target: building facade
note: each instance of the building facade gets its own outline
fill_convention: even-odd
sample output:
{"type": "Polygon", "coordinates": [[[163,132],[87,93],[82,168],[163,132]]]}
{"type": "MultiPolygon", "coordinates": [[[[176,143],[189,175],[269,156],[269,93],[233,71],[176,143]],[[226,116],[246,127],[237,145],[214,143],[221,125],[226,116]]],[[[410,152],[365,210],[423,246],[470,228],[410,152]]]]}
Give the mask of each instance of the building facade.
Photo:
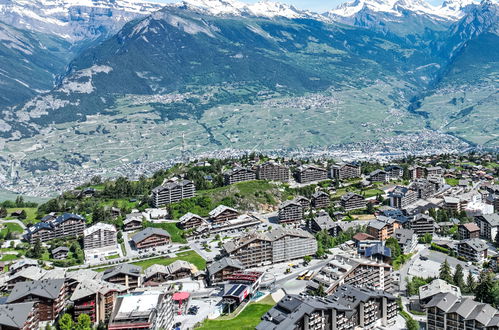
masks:
{"type": "Polygon", "coordinates": [[[327,179],[328,175],[327,174],[327,170],[313,165],[309,165],[305,166],[302,166],[297,170],[297,174],[296,178],[299,183],[305,183],[328,180],[327,179]]]}
{"type": "Polygon", "coordinates": [[[290,179],[290,172],[289,168],[285,166],[272,161],[270,161],[262,164],[258,167],[257,172],[257,179],[261,180],[274,181],[288,182],[290,179]]]}
{"type": "Polygon", "coordinates": [[[106,247],[113,247],[117,245],[117,230],[113,225],[109,224],[101,223],[97,223],[97,224],[84,230],[84,249],[94,249],[106,247]]]}
{"type": "Polygon", "coordinates": [[[194,197],[196,192],[195,186],[193,182],[188,180],[183,180],[176,182],[168,182],[165,184],[155,188],[152,191],[152,200],[153,206],[157,208],[162,206],[181,201],[181,200],[194,197]]]}
{"type": "Polygon", "coordinates": [[[237,167],[227,171],[223,173],[224,179],[224,183],[225,185],[229,185],[240,182],[256,180],[256,173],[254,170],[247,168],[239,167],[237,167]]]}

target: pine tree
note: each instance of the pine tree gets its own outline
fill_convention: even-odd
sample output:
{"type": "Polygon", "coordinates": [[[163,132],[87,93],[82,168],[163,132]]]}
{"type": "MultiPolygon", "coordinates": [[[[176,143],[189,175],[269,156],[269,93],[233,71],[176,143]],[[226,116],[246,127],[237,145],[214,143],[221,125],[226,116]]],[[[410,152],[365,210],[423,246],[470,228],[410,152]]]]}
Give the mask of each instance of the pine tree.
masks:
{"type": "Polygon", "coordinates": [[[59,329],[62,330],[73,330],[74,328],[74,323],[70,315],[66,313],[61,317],[61,318],[58,323],[59,329]]]}
{"type": "Polygon", "coordinates": [[[455,271],[453,277],[453,281],[456,286],[458,286],[463,292],[465,289],[465,283],[464,279],[463,266],[462,268],[461,264],[458,264],[455,269],[455,271]]]}
{"type": "Polygon", "coordinates": [[[92,323],[90,318],[89,315],[85,314],[80,314],[77,319],[76,327],[74,327],[78,330],[91,330],[92,328],[92,323]]]}
{"type": "Polygon", "coordinates": [[[485,303],[491,304],[494,302],[494,298],[492,294],[492,290],[494,285],[491,272],[482,271],[480,275],[478,283],[475,290],[475,300],[485,303]]]}
{"type": "Polygon", "coordinates": [[[439,278],[451,284],[453,283],[453,280],[450,266],[446,258],[443,264],[441,264],[439,272],[439,278]]]}
{"type": "Polygon", "coordinates": [[[475,280],[471,272],[468,272],[468,274],[466,282],[466,290],[464,290],[468,293],[472,293],[475,291],[476,285],[475,280]]]}

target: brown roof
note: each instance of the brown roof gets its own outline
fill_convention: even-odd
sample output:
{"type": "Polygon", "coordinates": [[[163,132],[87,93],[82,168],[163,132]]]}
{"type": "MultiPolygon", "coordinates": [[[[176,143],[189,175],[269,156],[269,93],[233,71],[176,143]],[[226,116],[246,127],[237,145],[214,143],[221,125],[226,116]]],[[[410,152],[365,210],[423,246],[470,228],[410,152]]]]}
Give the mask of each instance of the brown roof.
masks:
{"type": "Polygon", "coordinates": [[[374,239],[374,237],[366,233],[357,233],[357,234],[353,236],[353,240],[356,241],[361,241],[374,239]]]}
{"type": "Polygon", "coordinates": [[[480,229],[476,223],[472,222],[470,223],[463,224],[463,225],[466,229],[466,230],[470,232],[479,231],[480,229]]]}

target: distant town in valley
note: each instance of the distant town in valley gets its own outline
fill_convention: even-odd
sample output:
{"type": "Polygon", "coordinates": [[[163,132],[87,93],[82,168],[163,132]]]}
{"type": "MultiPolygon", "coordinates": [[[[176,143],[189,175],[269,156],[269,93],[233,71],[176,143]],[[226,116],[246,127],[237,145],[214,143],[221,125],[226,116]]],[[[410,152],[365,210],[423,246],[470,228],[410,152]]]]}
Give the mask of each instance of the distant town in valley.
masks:
{"type": "Polygon", "coordinates": [[[21,196],[0,203],[0,329],[249,329],[266,330],[315,329],[459,329],[499,329],[499,153],[473,152],[402,156],[381,153],[339,161],[330,155],[301,154],[296,157],[251,152],[223,157],[192,157],[162,165],[138,175],[141,169],[130,166],[127,175],[111,178],[95,175],[70,187],[58,196],[39,204],[21,196]]]}

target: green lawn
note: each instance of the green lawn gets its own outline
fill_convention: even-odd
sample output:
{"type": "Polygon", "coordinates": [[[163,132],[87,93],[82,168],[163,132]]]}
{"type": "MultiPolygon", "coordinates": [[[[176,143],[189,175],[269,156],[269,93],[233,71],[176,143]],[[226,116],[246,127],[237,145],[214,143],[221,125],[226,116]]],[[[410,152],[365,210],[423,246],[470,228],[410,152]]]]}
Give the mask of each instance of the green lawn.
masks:
{"type": "Polygon", "coordinates": [[[0,236],[4,236],[7,232],[8,230],[13,233],[22,233],[23,231],[23,229],[19,224],[15,223],[4,223],[0,225],[0,227],[3,227],[1,231],[0,232],[0,236]]]}
{"type": "Polygon", "coordinates": [[[448,185],[453,186],[457,186],[459,183],[459,179],[451,178],[446,178],[445,181],[448,185]]]}
{"type": "Polygon", "coordinates": [[[251,303],[236,317],[232,319],[228,320],[206,320],[196,329],[207,330],[229,329],[232,330],[245,330],[254,329],[261,322],[261,318],[275,303],[269,301],[266,297],[265,299],[260,302],[256,303],[251,303]]]}
{"type": "Polygon", "coordinates": [[[16,219],[18,218],[10,216],[11,213],[18,210],[23,210],[26,212],[27,218],[21,221],[25,224],[33,224],[37,222],[36,216],[37,212],[37,208],[9,208],[7,209],[8,215],[7,220],[16,219]]]}
{"type": "Polygon", "coordinates": [[[177,227],[176,223],[156,223],[148,222],[144,225],[147,227],[161,228],[167,231],[171,236],[172,241],[176,243],[187,243],[186,239],[182,237],[183,232],[184,231],[177,227]]]}
{"type": "Polygon", "coordinates": [[[107,256],[105,258],[106,260],[110,260],[114,259],[119,258],[119,255],[117,254],[113,255],[107,256]]]}
{"type": "Polygon", "coordinates": [[[194,251],[187,251],[183,252],[177,253],[177,257],[173,258],[157,258],[141,261],[135,262],[132,264],[142,267],[143,270],[155,264],[162,265],[168,265],[172,263],[177,260],[183,260],[189,262],[193,264],[200,270],[204,270],[206,267],[206,261],[198,254],[194,251]]]}
{"type": "MultiPolygon", "coordinates": [[[[189,262],[193,264],[200,270],[204,270],[206,267],[206,261],[198,254],[194,251],[186,251],[184,252],[178,252],[177,257],[171,258],[167,258],[161,257],[145,260],[135,262],[131,263],[140,267],[144,269],[156,264],[159,265],[168,265],[172,263],[177,260],[183,260],[189,262]]],[[[103,267],[101,268],[91,269],[98,272],[102,272],[112,267],[103,267]]]]}
{"type": "Polygon", "coordinates": [[[125,198],[121,199],[115,199],[103,201],[101,203],[102,206],[112,206],[116,203],[120,209],[124,209],[128,208],[132,209],[137,207],[138,202],[130,202],[130,199],[128,198],[125,198]]]}
{"type": "Polygon", "coordinates": [[[18,256],[15,254],[5,254],[0,256],[0,261],[10,261],[18,259],[18,256]]]}

